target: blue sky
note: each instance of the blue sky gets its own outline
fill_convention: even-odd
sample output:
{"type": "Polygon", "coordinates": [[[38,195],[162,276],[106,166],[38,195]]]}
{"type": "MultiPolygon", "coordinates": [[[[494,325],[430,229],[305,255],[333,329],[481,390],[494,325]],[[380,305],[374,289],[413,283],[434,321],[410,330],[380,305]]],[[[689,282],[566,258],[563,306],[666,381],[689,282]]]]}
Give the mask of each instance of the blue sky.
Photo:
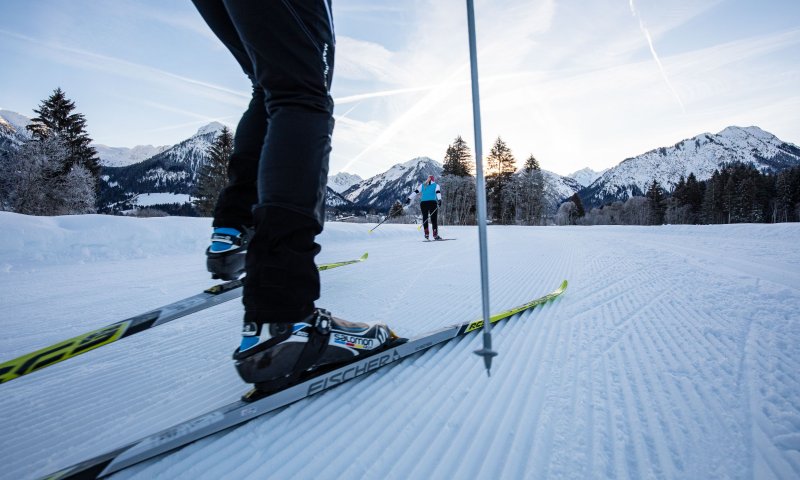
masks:
{"type": "MultiPolygon", "coordinates": [[[[476,0],[484,155],[499,135],[510,146],[520,165],[532,153],[547,170],[567,174],[583,167],[608,168],[631,156],[705,132],[717,132],[730,125],[757,125],[788,142],[800,143],[800,3],[796,0],[476,0]]],[[[162,145],[178,143],[212,120],[235,126],[249,99],[249,84],[235,62],[207,28],[189,0],[1,0],[0,11],[0,107],[27,115],[57,87],[63,88],[87,119],[89,133],[97,142],[111,146],[162,145]]],[[[459,134],[474,148],[470,98],[465,3],[461,0],[334,0],[337,53],[333,92],[337,103],[331,173],[342,170],[368,177],[419,155],[441,160],[448,144],[459,134]]]]}

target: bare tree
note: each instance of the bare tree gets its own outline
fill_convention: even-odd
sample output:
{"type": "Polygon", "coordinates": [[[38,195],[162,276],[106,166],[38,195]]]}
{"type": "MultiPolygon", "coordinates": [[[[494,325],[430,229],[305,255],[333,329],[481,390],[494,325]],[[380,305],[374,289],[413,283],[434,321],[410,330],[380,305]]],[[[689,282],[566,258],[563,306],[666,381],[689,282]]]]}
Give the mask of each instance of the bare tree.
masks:
{"type": "Polygon", "coordinates": [[[0,188],[0,204],[3,208],[24,214],[35,215],[58,215],[92,213],[96,211],[95,206],[96,201],[95,178],[89,169],[82,165],[64,166],[70,164],[68,147],[58,135],[52,135],[40,140],[31,140],[23,144],[18,151],[4,159],[1,166],[5,180],[0,188]]]}
{"type": "Polygon", "coordinates": [[[628,199],[623,206],[623,223],[630,225],[648,225],[650,222],[650,209],[651,211],[650,200],[645,197],[635,196],[628,199]]]}
{"type": "Polygon", "coordinates": [[[571,225],[574,218],[576,214],[577,208],[573,202],[567,201],[560,205],[555,217],[555,223],[558,225],[571,225]]]}
{"type": "Polygon", "coordinates": [[[454,225],[474,225],[476,222],[475,218],[476,190],[475,178],[470,176],[443,175],[438,183],[441,185],[442,197],[442,204],[438,213],[443,224],[454,225]]]}

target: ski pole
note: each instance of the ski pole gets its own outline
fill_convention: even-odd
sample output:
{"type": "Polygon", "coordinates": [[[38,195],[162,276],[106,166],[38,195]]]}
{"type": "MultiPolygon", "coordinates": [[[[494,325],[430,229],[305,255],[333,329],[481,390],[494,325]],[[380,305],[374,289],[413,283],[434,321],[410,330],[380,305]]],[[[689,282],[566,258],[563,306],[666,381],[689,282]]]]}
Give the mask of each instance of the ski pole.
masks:
{"type": "Polygon", "coordinates": [[[473,0],[467,0],[467,8],[470,60],[474,130],[476,150],[476,190],[478,214],[480,263],[483,316],[483,348],[473,353],[483,357],[488,377],[490,374],[492,358],[498,354],[492,350],[491,323],[490,319],[489,300],[486,205],[486,197],[485,182],[481,157],[482,153],[480,109],[475,23],[473,0]]]}
{"type": "Polygon", "coordinates": [[[387,214],[386,218],[374,227],[367,232],[370,233],[370,234],[381,225],[387,221],[392,216],[388,215],[387,214]]]}
{"type": "Polygon", "coordinates": [[[391,208],[385,219],[383,220],[377,225],[368,231],[370,234],[381,225],[391,218],[393,216],[391,213],[391,208]]]}

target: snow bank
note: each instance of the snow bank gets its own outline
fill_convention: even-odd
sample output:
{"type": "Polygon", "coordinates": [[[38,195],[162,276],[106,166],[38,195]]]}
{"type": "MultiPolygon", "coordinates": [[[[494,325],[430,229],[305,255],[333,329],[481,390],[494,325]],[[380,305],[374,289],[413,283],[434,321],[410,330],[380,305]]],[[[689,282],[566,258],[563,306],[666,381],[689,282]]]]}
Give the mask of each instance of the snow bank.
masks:
{"type": "Polygon", "coordinates": [[[10,271],[45,265],[143,258],[196,251],[201,254],[207,246],[211,221],[207,219],[172,217],[138,218],[101,215],[85,215],[50,217],[36,217],[0,211],[0,228],[4,234],[0,238],[0,270],[10,271]]]}

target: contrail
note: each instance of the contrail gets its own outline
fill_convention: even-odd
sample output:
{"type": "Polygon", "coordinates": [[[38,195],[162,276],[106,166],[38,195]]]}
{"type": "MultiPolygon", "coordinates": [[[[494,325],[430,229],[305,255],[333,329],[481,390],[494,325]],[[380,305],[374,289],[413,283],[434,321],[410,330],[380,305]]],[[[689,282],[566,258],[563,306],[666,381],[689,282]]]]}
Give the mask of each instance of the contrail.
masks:
{"type": "Polygon", "coordinates": [[[355,95],[343,97],[338,97],[334,99],[337,105],[359,102],[366,99],[386,97],[402,94],[430,90],[440,87],[440,85],[428,85],[430,86],[425,86],[388,90],[355,95]]]}
{"type": "Polygon", "coordinates": [[[657,53],[651,36],[643,21],[637,12],[634,4],[634,0],[629,0],[629,4],[632,15],[638,19],[640,29],[643,33],[648,43],[652,55],[659,69],[663,79],[681,107],[682,111],[686,112],[685,107],[678,93],[671,83],[657,53]]]}
{"type": "MultiPolygon", "coordinates": [[[[106,71],[123,76],[127,71],[138,75],[146,80],[162,79],[167,78],[180,82],[200,87],[204,89],[219,92],[229,96],[248,99],[251,97],[250,93],[233,90],[217,85],[182,76],[152,67],[109,56],[104,55],[85,50],[43,41],[21,34],[0,28],[0,35],[4,35],[55,51],[66,52],[76,56],[96,60],[90,64],[89,68],[106,71]]],[[[225,99],[227,103],[238,105],[242,102],[225,99]]]]}

